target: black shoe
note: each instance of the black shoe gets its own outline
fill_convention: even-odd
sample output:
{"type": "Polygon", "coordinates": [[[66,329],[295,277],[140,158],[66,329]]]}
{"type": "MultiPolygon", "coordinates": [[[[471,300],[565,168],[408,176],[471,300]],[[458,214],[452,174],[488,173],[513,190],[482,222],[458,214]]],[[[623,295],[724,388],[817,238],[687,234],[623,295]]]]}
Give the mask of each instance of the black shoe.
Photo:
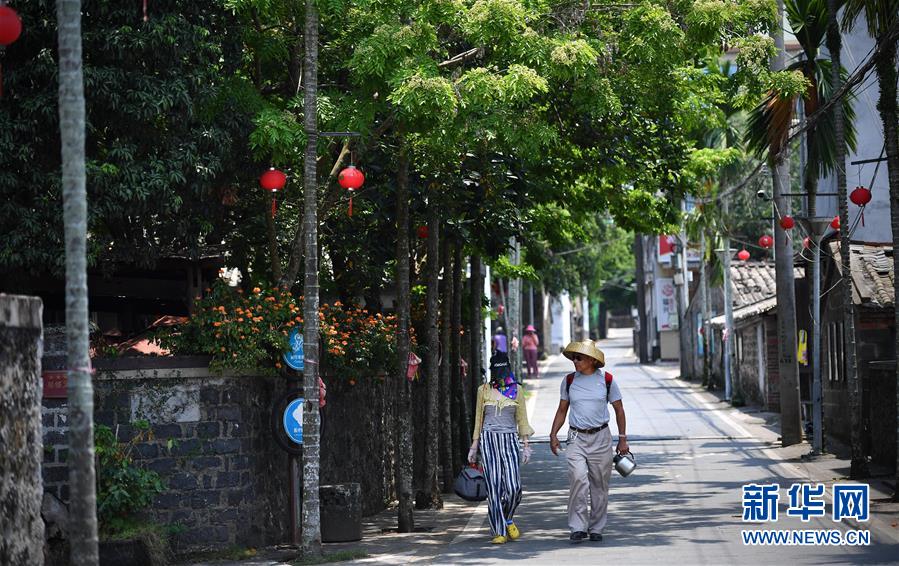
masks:
{"type": "Polygon", "coordinates": [[[604,539],[601,533],[590,533],[589,536],[589,540],[592,542],[600,542],[604,539]]]}
{"type": "Polygon", "coordinates": [[[577,531],[570,534],[570,541],[575,543],[579,543],[584,541],[589,535],[585,532],[581,531],[577,531]]]}

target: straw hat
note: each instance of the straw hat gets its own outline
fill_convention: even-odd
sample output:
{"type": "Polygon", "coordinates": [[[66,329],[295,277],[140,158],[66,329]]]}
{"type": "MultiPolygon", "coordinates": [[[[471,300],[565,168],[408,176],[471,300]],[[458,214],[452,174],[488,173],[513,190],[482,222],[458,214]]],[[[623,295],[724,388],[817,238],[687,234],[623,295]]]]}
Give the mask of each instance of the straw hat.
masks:
{"type": "Polygon", "coordinates": [[[574,354],[581,354],[593,358],[599,362],[597,367],[603,367],[605,364],[604,353],[596,347],[595,342],[591,340],[586,340],[582,341],[577,341],[569,343],[564,350],[563,355],[570,360],[574,354]]]}

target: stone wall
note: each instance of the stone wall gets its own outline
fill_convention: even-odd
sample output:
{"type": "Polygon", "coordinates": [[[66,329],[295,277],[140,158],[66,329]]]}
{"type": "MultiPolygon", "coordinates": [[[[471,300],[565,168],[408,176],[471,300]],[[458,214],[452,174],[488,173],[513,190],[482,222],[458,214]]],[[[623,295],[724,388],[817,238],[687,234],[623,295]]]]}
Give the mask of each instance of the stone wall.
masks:
{"type": "Polygon", "coordinates": [[[40,377],[42,304],[39,298],[0,294],[0,448],[0,549],[0,564],[7,566],[30,566],[43,564],[44,524],[40,514],[42,497],[42,487],[40,471],[41,452],[40,377]]]}
{"type": "MultiPolygon", "coordinates": [[[[134,420],[147,420],[152,426],[152,439],[135,444],[134,454],[139,464],[159,473],[167,487],[147,514],[153,521],[178,527],[172,544],[178,552],[233,545],[254,546],[284,542],[288,539],[288,509],[287,454],[276,444],[271,431],[271,408],[286,388],[285,379],[245,375],[212,375],[206,368],[127,369],[104,370],[101,360],[95,380],[95,422],[112,427],[121,442],[135,438],[134,420]]],[[[320,480],[322,484],[356,482],[362,485],[363,508],[366,515],[382,510],[393,497],[392,396],[384,379],[359,379],[356,384],[324,378],[328,384],[327,406],[323,409],[323,432],[320,480]]],[[[46,490],[66,502],[68,497],[65,399],[44,399],[45,446],[43,472],[46,490]]],[[[124,360],[116,360],[116,366],[123,367],[124,360]]]]}
{"type": "MultiPolygon", "coordinates": [[[[760,372],[760,360],[764,368],[765,360],[759,358],[759,346],[758,327],[764,323],[761,318],[753,317],[751,322],[737,328],[735,335],[735,360],[736,370],[734,374],[739,381],[739,386],[745,402],[749,404],[761,406],[765,406],[764,369],[760,372]]],[[[764,329],[763,327],[761,344],[764,344],[764,329]]],[[[762,358],[766,355],[763,350],[762,358]]]]}

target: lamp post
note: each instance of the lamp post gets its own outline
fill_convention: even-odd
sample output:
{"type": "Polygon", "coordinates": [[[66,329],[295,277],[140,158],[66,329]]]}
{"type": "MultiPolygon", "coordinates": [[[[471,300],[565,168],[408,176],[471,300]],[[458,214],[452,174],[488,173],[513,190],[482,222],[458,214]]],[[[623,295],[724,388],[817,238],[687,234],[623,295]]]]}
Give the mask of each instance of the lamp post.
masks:
{"type": "Polygon", "coordinates": [[[724,359],[725,401],[731,401],[732,391],[731,366],[732,351],[731,344],[733,325],[733,313],[731,292],[730,269],[730,261],[736,250],[729,248],[729,238],[725,236],[723,240],[724,247],[715,251],[723,265],[724,283],[724,293],[725,327],[723,334],[724,350],[724,359]]]}
{"type": "Polygon", "coordinates": [[[811,456],[823,454],[823,419],[822,382],[820,356],[821,352],[820,341],[821,337],[820,314],[820,243],[824,234],[829,227],[834,217],[799,217],[797,219],[809,234],[811,239],[810,248],[812,252],[811,270],[812,288],[811,292],[812,306],[811,324],[812,328],[811,366],[812,374],[812,416],[813,432],[811,456]]]}

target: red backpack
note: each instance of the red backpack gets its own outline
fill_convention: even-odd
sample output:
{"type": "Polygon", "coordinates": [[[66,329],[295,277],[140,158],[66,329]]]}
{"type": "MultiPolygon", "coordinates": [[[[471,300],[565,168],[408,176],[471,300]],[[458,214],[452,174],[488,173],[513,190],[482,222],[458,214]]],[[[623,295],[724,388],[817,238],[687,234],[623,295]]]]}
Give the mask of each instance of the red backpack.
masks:
{"type": "MultiPolygon", "coordinates": [[[[609,402],[610,392],[611,385],[613,378],[612,374],[606,370],[605,375],[605,380],[607,392],[607,403],[609,402]]],[[[575,373],[569,373],[566,377],[566,393],[570,395],[570,388],[575,376],[575,373]]]]}

